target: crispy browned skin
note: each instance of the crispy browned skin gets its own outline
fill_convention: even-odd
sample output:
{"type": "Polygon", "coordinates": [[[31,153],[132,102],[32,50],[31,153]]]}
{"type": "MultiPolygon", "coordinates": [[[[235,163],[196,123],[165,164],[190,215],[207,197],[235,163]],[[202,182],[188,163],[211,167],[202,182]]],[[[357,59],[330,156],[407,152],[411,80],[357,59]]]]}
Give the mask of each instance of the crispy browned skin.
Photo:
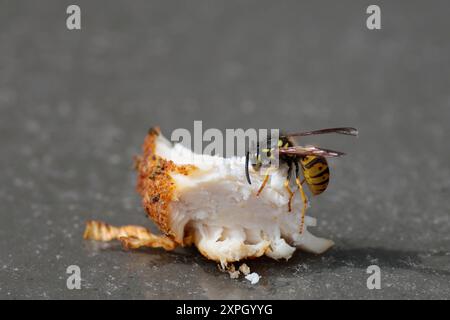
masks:
{"type": "Polygon", "coordinates": [[[128,226],[117,227],[98,221],[88,221],[86,227],[84,235],[83,234],[84,239],[100,241],[120,240],[124,248],[129,249],[135,249],[142,247],[164,248],[166,250],[175,250],[176,244],[172,239],[165,236],[158,236],[151,233],[150,231],[143,227],[130,225],[128,226]]]}
{"type": "Polygon", "coordinates": [[[173,179],[170,173],[179,173],[184,175],[188,175],[194,171],[196,167],[192,165],[177,165],[172,161],[164,159],[155,154],[155,148],[156,140],[160,133],[159,127],[155,127],[150,129],[142,148],[143,155],[136,158],[136,169],[138,173],[137,184],[137,191],[142,195],[142,202],[147,214],[157,225],[163,233],[175,240],[175,236],[171,230],[170,225],[170,203],[174,198],[175,191],[176,187],[173,179]]]}
{"type": "MultiPolygon", "coordinates": [[[[143,155],[135,158],[135,168],[138,173],[137,182],[137,191],[142,195],[142,202],[147,214],[156,224],[165,235],[158,236],[153,234],[144,227],[136,226],[131,226],[115,227],[99,221],[88,221],[85,229],[84,238],[90,240],[105,241],[120,240],[126,249],[135,249],[141,247],[161,247],[167,250],[172,250],[178,245],[174,235],[170,227],[170,203],[174,198],[176,186],[170,173],[176,173],[188,175],[197,168],[191,165],[176,165],[171,161],[162,158],[155,154],[156,140],[160,133],[159,127],[150,129],[142,147],[143,155]]],[[[183,245],[189,245],[193,242],[188,236],[178,244],[183,245]]]]}

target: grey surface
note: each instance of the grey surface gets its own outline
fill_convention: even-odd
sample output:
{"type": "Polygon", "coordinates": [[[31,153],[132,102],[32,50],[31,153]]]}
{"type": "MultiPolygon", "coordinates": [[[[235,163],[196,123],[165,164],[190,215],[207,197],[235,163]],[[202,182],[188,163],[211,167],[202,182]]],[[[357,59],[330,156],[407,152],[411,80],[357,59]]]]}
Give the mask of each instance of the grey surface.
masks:
{"type": "Polygon", "coordinates": [[[375,1],[382,6],[382,30],[373,32],[365,28],[366,1],[76,1],[82,8],[82,31],[71,32],[65,29],[65,8],[72,1],[0,1],[0,204],[0,298],[317,298],[450,298],[450,169],[449,162],[450,78],[449,1],[375,1]],[[326,193],[313,199],[310,214],[319,219],[315,233],[334,239],[336,247],[321,257],[298,253],[286,263],[263,259],[247,262],[263,279],[254,287],[245,280],[231,280],[192,249],[181,249],[169,254],[160,250],[123,251],[118,244],[91,243],[81,240],[85,220],[96,218],[115,224],[138,224],[155,227],[145,218],[138,195],[134,192],[135,176],[132,170],[132,156],[138,153],[147,129],[157,123],[167,135],[179,127],[192,129],[193,120],[203,120],[205,128],[265,127],[292,130],[348,125],[360,128],[360,138],[325,137],[308,141],[349,152],[347,157],[331,162],[332,182],[326,193]],[[83,274],[82,291],[66,290],[66,269],[68,265],[79,265],[83,274]],[[375,263],[382,269],[382,290],[368,291],[366,268],[375,263]]]}

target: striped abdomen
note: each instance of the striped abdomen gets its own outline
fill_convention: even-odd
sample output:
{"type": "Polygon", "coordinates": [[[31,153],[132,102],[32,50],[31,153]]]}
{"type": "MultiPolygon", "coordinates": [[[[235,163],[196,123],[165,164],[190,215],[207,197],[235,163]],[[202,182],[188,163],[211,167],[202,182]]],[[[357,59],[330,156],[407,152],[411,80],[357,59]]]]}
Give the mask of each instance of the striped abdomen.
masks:
{"type": "Polygon", "coordinates": [[[303,174],[306,182],[311,192],[315,195],[322,193],[327,187],[329,180],[329,175],[330,175],[327,161],[325,158],[317,156],[308,156],[301,158],[300,162],[303,170],[303,174]]]}

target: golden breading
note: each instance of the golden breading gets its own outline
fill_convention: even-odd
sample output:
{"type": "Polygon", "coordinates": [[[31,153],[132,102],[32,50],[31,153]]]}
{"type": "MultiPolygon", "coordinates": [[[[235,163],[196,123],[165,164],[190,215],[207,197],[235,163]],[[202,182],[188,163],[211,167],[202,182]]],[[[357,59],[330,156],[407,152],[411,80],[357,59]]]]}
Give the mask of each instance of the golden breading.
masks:
{"type": "Polygon", "coordinates": [[[137,184],[137,191],[141,194],[143,205],[149,217],[155,222],[162,232],[174,239],[176,238],[170,228],[169,218],[170,216],[170,203],[174,198],[175,184],[170,174],[174,172],[179,174],[188,175],[194,171],[196,167],[192,165],[177,165],[172,161],[164,159],[155,154],[156,140],[160,133],[159,127],[149,129],[149,132],[144,142],[142,149],[143,155],[136,158],[136,169],[138,173],[137,184]]]}
{"type": "MultiPolygon", "coordinates": [[[[174,182],[170,174],[174,172],[185,175],[188,175],[197,168],[191,165],[185,165],[179,166],[170,161],[164,159],[155,154],[155,141],[161,132],[157,127],[150,129],[142,147],[143,155],[135,158],[135,168],[138,172],[137,185],[137,190],[142,197],[142,202],[147,214],[156,224],[165,235],[158,236],[151,233],[148,229],[138,226],[129,226],[115,227],[100,221],[88,221],[86,227],[84,234],[84,239],[100,241],[105,241],[120,240],[125,249],[136,249],[140,247],[151,247],[155,248],[160,247],[166,250],[172,250],[178,245],[170,228],[169,220],[170,210],[170,203],[173,199],[175,188],[174,182]]],[[[186,237],[180,245],[192,245],[192,239],[186,237]]]]}
{"type": "Polygon", "coordinates": [[[158,236],[153,234],[147,229],[143,227],[130,225],[129,226],[117,227],[98,221],[88,221],[86,227],[84,234],[84,239],[100,241],[105,241],[120,240],[125,249],[135,249],[142,247],[163,248],[166,250],[174,250],[177,244],[171,239],[165,236],[158,236]]]}

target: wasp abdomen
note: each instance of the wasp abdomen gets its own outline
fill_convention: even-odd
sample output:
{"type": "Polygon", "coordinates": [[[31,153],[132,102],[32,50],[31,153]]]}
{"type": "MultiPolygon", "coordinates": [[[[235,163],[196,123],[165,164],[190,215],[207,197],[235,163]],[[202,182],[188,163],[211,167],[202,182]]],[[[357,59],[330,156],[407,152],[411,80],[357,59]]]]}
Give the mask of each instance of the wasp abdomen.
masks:
{"type": "Polygon", "coordinates": [[[307,156],[301,158],[300,162],[303,170],[303,174],[306,182],[311,192],[315,195],[321,194],[327,188],[329,181],[329,175],[330,175],[327,161],[325,158],[316,156],[307,156]]]}

